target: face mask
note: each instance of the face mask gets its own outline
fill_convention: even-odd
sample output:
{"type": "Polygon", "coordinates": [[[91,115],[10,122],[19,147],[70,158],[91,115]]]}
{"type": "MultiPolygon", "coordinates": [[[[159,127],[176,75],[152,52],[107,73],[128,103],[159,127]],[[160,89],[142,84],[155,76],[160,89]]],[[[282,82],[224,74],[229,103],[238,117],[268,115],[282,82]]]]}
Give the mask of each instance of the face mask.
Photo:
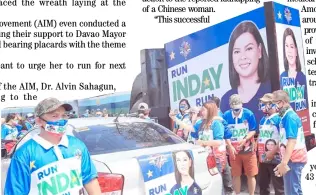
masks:
{"type": "Polygon", "coordinates": [[[46,121],[45,131],[49,132],[51,134],[56,136],[56,135],[60,136],[58,135],[62,135],[64,134],[66,130],[66,126],[68,122],[68,120],[65,120],[63,119],[61,120],[53,122],[51,121],[46,121]]]}
{"type": "Polygon", "coordinates": [[[265,103],[260,103],[259,106],[260,110],[265,114],[269,114],[269,112],[272,107],[273,106],[269,103],[263,104],[265,103]]]}
{"type": "Polygon", "coordinates": [[[35,119],[33,118],[29,118],[28,121],[29,123],[34,124],[35,123],[35,119]]]}
{"type": "Polygon", "coordinates": [[[102,117],[102,115],[96,115],[96,117],[102,117]]]}
{"type": "Polygon", "coordinates": [[[259,106],[259,110],[264,112],[264,111],[266,108],[266,104],[262,103],[260,103],[259,106]]]}
{"type": "Polygon", "coordinates": [[[273,109],[278,109],[277,105],[273,103],[271,105],[272,110],[273,109]]]}
{"type": "Polygon", "coordinates": [[[241,109],[232,109],[235,114],[239,113],[241,109]]]}
{"type": "Polygon", "coordinates": [[[188,106],[186,105],[180,105],[180,110],[183,111],[188,109],[188,106]]]}

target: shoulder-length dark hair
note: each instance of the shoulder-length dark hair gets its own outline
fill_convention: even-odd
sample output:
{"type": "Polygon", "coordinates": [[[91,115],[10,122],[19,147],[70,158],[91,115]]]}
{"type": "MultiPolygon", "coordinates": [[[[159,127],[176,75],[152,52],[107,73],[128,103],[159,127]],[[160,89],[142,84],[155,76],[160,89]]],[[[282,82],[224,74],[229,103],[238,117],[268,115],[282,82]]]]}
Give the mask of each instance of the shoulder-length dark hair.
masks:
{"type": "Polygon", "coordinates": [[[234,67],[232,54],[234,45],[235,45],[236,39],[244,33],[248,33],[252,34],[258,45],[258,46],[261,45],[261,59],[259,59],[259,63],[257,72],[259,78],[257,82],[262,83],[268,80],[269,65],[269,61],[266,49],[263,40],[257,27],[253,22],[249,21],[245,21],[243,22],[238,24],[233,31],[230,37],[229,44],[229,72],[230,84],[232,88],[237,88],[240,84],[240,79],[238,74],[234,67]]]}
{"type": "Polygon", "coordinates": [[[172,156],[173,156],[174,167],[175,169],[174,171],[175,175],[175,179],[177,184],[181,184],[182,177],[181,176],[180,172],[178,170],[176,159],[176,154],[180,152],[184,152],[188,157],[191,160],[192,164],[191,162],[191,167],[189,169],[189,174],[194,181],[194,166],[193,159],[190,152],[189,152],[185,150],[181,151],[179,151],[173,152],[172,156]]]}
{"type": "Polygon", "coordinates": [[[282,145],[281,143],[279,147],[281,147],[279,148],[284,147],[286,150],[286,145],[282,143],[282,145]]]}
{"type": "Polygon", "coordinates": [[[179,111],[183,116],[183,114],[180,108],[180,104],[183,102],[184,102],[188,105],[188,109],[192,108],[191,107],[188,100],[186,99],[182,99],[181,101],[180,99],[179,106],[179,111]]]}
{"type": "Polygon", "coordinates": [[[10,121],[15,119],[16,118],[16,114],[12,113],[10,113],[6,116],[5,121],[7,123],[10,121]]]}
{"type": "Polygon", "coordinates": [[[301,65],[299,55],[296,39],[294,33],[291,28],[286,28],[283,35],[283,51],[284,65],[285,71],[288,71],[289,70],[289,66],[287,58],[286,59],[285,44],[286,38],[287,36],[291,36],[293,39],[296,49],[297,53],[296,58],[296,71],[299,72],[301,71],[301,65]]]}
{"type": "Polygon", "coordinates": [[[271,142],[272,142],[276,145],[277,145],[276,141],[272,139],[268,139],[265,144],[265,151],[268,151],[267,146],[268,143],[271,142]]]}

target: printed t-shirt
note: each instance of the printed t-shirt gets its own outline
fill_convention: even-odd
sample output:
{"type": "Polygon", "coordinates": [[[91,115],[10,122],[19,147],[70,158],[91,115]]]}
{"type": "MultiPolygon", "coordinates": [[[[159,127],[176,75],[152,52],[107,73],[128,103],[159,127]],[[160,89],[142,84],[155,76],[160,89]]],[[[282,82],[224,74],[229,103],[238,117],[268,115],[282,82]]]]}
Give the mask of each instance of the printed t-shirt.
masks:
{"type": "Polygon", "coordinates": [[[226,164],[226,147],[224,139],[224,126],[221,119],[213,119],[212,123],[208,129],[203,129],[202,125],[204,121],[200,120],[194,125],[195,132],[198,132],[198,139],[204,141],[219,140],[221,141],[221,145],[217,147],[213,147],[207,146],[206,148],[207,150],[210,154],[214,154],[217,159],[219,159],[222,166],[222,168],[224,168],[226,164]]]}
{"type": "Polygon", "coordinates": [[[7,140],[11,140],[16,139],[19,132],[17,128],[16,127],[12,127],[6,124],[3,124],[1,127],[1,139],[7,140]]]}
{"type": "Polygon", "coordinates": [[[289,108],[281,119],[280,128],[280,151],[282,158],[283,158],[287,143],[288,138],[289,139],[296,139],[296,144],[294,150],[290,159],[293,162],[300,162],[304,163],[307,162],[307,152],[303,128],[302,123],[300,118],[295,112],[292,108],[289,108]]]}
{"type": "MultiPolygon", "coordinates": [[[[180,113],[176,115],[176,119],[177,118],[188,125],[192,124],[191,123],[190,116],[189,114],[185,114],[183,115],[180,113]]],[[[180,128],[179,125],[178,126],[175,122],[174,128],[177,129],[176,134],[183,139],[185,139],[184,134],[184,130],[182,129],[178,129],[180,128]]],[[[190,141],[194,141],[191,139],[190,137],[190,141]]]]}
{"type": "Polygon", "coordinates": [[[255,116],[252,111],[244,107],[236,118],[231,110],[229,110],[224,113],[224,118],[228,124],[228,126],[230,129],[232,133],[231,142],[233,146],[239,154],[245,153],[249,153],[254,152],[254,138],[253,138],[246,143],[242,149],[238,149],[239,142],[245,138],[250,131],[256,131],[256,127],[257,125],[256,121],[255,116]]]}
{"type": "Polygon", "coordinates": [[[218,110],[218,116],[222,118],[223,118],[223,114],[221,110],[218,110]]]}
{"type": "Polygon", "coordinates": [[[266,158],[266,153],[270,148],[273,149],[277,149],[273,147],[278,147],[280,138],[279,134],[279,126],[281,119],[278,113],[276,113],[269,116],[263,117],[260,122],[259,128],[258,147],[259,162],[264,163],[279,164],[281,160],[279,150],[277,150],[277,152],[274,157],[274,158],[269,161],[266,158]]]}
{"type": "Polygon", "coordinates": [[[83,189],[83,185],[87,184],[93,179],[97,177],[96,169],[91,159],[88,151],[85,145],[78,139],[72,136],[66,135],[63,136],[58,146],[57,145],[53,145],[38,135],[35,135],[34,137],[25,143],[17,150],[12,158],[10,166],[8,170],[4,195],[51,194],[57,195],[70,194],[80,194],[83,189]]]}

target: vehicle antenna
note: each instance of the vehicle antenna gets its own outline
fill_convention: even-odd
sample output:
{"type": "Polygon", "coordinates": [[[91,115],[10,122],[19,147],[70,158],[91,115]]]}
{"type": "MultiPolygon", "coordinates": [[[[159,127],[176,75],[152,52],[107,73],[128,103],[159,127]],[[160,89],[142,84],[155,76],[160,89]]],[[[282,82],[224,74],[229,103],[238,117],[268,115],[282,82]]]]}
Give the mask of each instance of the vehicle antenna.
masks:
{"type": "Polygon", "coordinates": [[[114,122],[119,122],[118,119],[122,112],[123,112],[122,108],[118,115],[114,120],[114,122]]]}

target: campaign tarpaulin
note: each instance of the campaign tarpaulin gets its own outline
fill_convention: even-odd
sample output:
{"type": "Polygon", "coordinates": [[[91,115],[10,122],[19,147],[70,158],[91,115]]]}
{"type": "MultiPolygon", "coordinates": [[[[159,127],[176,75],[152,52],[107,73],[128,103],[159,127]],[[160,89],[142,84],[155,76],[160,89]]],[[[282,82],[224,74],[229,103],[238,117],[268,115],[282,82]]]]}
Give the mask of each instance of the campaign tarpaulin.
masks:
{"type": "Polygon", "coordinates": [[[168,76],[170,99],[170,105],[172,109],[178,108],[179,102],[183,99],[187,99],[191,106],[201,106],[210,99],[213,95],[221,98],[221,111],[224,112],[230,109],[229,104],[229,97],[234,94],[239,94],[244,102],[244,106],[254,112],[258,122],[264,116],[258,108],[258,99],[262,97],[265,93],[271,92],[271,84],[269,74],[269,62],[267,48],[266,35],[265,12],[263,7],[262,7],[249,12],[194,33],[165,44],[166,60],[168,67],[168,76]]]}
{"type": "Polygon", "coordinates": [[[141,156],[137,158],[141,169],[145,185],[146,195],[202,195],[202,190],[197,184],[194,179],[194,164],[193,155],[191,151],[187,150],[183,150],[179,151],[162,153],[151,155],[147,155],[141,156]],[[183,176],[185,176],[187,180],[182,180],[183,176]]]}
{"type": "Polygon", "coordinates": [[[290,97],[291,106],[301,118],[303,125],[305,133],[310,132],[310,124],[308,104],[307,85],[305,64],[300,20],[299,10],[280,4],[273,2],[273,6],[275,25],[276,39],[278,59],[280,80],[280,89],[287,91],[290,97]]]}

